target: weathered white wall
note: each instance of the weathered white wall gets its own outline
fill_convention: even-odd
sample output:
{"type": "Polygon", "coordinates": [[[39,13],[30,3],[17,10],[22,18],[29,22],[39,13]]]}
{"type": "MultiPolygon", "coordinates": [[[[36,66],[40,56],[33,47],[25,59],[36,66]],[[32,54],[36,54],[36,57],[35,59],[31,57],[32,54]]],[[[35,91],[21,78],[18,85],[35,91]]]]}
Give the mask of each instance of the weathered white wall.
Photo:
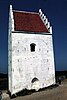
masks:
{"type": "Polygon", "coordinates": [[[12,65],[11,61],[12,63],[12,51],[11,53],[12,49],[12,33],[11,35],[12,31],[11,21],[12,17],[11,19],[11,13],[9,13],[9,23],[8,36],[8,83],[9,81],[8,86],[9,84],[8,88],[9,86],[9,91],[11,91],[11,81],[12,77],[11,79],[12,72],[11,71],[12,65]]]}
{"type": "Polygon", "coordinates": [[[52,35],[48,35],[34,34],[18,33],[12,33],[12,91],[11,89],[12,94],[13,94],[25,88],[30,89],[32,88],[32,84],[31,82],[34,77],[38,78],[40,83],[40,88],[46,87],[50,85],[55,84],[55,72],[54,61],[53,48],[52,39],[52,35]],[[30,45],[31,43],[35,43],[36,44],[35,48],[35,52],[31,52],[30,49],[30,45]]]}
{"type": "Polygon", "coordinates": [[[12,31],[14,31],[14,21],[13,16],[12,5],[10,5],[9,17],[9,21],[8,34],[8,86],[9,84],[8,88],[9,86],[9,91],[12,91],[12,31]]]}

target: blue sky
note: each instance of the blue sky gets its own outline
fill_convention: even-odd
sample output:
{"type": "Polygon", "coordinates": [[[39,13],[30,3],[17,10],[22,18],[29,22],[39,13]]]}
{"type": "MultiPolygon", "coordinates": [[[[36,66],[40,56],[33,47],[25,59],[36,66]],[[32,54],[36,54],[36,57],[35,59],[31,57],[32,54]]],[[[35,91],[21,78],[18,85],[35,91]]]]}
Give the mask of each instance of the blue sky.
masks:
{"type": "Polygon", "coordinates": [[[67,0],[0,0],[0,72],[5,73],[7,73],[8,59],[8,52],[7,50],[8,46],[7,42],[8,38],[8,23],[9,9],[9,5],[11,4],[13,5],[13,9],[17,10],[28,11],[39,12],[37,11],[41,8],[44,14],[46,14],[46,15],[51,23],[51,24],[53,27],[53,34],[54,46],[55,58],[56,70],[67,70],[67,0]]]}

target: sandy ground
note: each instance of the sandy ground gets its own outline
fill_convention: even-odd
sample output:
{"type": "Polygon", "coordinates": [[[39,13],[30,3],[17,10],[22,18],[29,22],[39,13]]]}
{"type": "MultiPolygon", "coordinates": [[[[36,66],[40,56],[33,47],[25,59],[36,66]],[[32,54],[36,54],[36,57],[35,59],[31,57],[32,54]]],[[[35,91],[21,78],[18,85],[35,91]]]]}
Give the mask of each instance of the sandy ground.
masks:
{"type": "MultiPolygon", "coordinates": [[[[42,90],[38,92],[35,92],[31,94],[23,96],[21,95],[22,96],[17,96],[17,97],[10,100],[14,100],[67,100],[67,80],[64,80],[60,86],[55,87],[42,90]]],[[[9,98],[5,98],[5,99],[2,100],[9,100],[11,99],[9,98]]]]}

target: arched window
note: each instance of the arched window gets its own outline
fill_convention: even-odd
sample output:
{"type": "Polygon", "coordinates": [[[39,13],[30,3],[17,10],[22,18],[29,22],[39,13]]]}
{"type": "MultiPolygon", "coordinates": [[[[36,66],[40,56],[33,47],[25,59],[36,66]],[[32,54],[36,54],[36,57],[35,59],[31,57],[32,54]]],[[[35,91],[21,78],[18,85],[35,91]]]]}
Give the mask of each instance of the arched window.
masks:
{"type": "Polygon", "coordinates": [[[31,82],[33,83],[40,80],[37,79],[39,78],[34,77],[31,82]]]}
{"type": "Polygon", "coordinates": [[[35,49],[36,44],[32,43],[31,45],[30,43],[30,49],[32,53],[33,51],[34,53],[35,49]]]}

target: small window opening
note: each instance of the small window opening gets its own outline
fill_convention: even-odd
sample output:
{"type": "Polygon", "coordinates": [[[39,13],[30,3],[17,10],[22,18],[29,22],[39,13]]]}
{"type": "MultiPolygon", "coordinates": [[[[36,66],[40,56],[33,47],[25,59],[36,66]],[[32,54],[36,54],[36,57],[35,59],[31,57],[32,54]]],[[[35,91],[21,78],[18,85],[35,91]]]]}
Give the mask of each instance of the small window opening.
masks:
{"type": "Polygon", "coordinates": [[[19,40],[18,43],[19,45],[19,40]]]}
{"type": "Polygon", "coordinates": [[[48,58],[47,61],[48,63],[48,58]]]}
{"type": "Polygon", "coordinates": [[[18,52],[20,51],[18,50],[17,50],[18,52]]]}
{"type": "Polygon", "coordinates": [[[34,77],[31,82],[33,83],[40,80],[37,79],[39,78],[34,77]]]}
{"type": "Polygon", "coordinates": [[[19,58],[18,61],[19,63],[19,58]]]}
{"type": "Polygon", "coordinates": [[[35,49],[36,44],[32,43],[31,45],[30,43],[30,49],[32,53],[33,51],[34,53],[35,49]]]}

